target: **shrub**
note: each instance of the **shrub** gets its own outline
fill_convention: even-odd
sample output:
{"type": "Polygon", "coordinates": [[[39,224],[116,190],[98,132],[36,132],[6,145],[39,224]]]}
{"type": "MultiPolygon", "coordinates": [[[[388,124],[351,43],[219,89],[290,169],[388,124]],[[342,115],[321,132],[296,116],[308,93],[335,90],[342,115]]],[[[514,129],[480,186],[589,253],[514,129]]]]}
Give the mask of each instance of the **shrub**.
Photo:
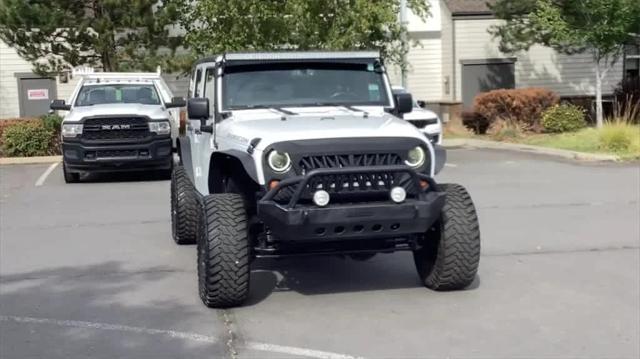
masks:
{"type": "Polygon", "coordinates": [[[549,90],[538,88],[525,88],[523,89],[507,89],[495,90],[480,94],[474,99],[474,111],[479,115],[486,119],[489,125],[498,120],[503,120],[508,122],[512,127],[517,123],[524,130],[536,132],[540,132],[544,129],[541,124],[541,118],[544,111],[559,102],[559,97],[553,92],[549,90]]]}
{"type": "Polygon", "coordinates": [[[578,106],[571,104],[564,104],[555,105],[544,112],[542,119],[542,124],[546,132],[556,133],[576,131],[586,126],[585,115],[585,110],[578,106]]]}
{"type": "Polygon", "coordinates": [[[487,132],[494,140],[500,141],[504,141],[513,140],[522,137],[524,132],[521,126],[518,122],[511,122],[500,119],[494,121],[488,129],[487,132]]]}
{"type": "Polygon", "coordinates": [[[12,124],[4,129],[2,136],[2,144],[3,154],[9,156],[23,157],[32,156],[42,156],[51,154],[51,140],[53,136],[52,131],[48,130],[41,122],[27,121],[12,124]]]}
{"type": "Polygon", "coordinates": [[[57,134],[60,133],[63,119],[62,117],[56,114],[48,114],[41,117],[40,118],[44,127],[50,131],[51,131],[57,134]]]}
{"type": "Polygon", "coordinates": [[[472,130],[477,134],[485,134],[490,125],[488,120],[484,117],[473,111],[465,111],[461,113],[462,120],[462,124],[466,127],[472,130]]]}

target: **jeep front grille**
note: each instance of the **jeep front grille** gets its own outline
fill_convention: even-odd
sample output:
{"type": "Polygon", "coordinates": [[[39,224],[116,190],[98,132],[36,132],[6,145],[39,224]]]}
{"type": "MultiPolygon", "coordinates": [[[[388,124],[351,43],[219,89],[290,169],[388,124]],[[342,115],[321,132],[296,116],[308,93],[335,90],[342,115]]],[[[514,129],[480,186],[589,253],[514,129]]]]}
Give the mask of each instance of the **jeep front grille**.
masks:
{"type": "Polygon", "coordinates": [[[338,168],[353,167],[376,166],[380,166],[399,165],[403,164],[402,158],[398,155],[394,153],[371,153],[369,154],[348,154],[326,155],[314,155],[302,157],[299,162],[299,166],[303,174],[314,169],[325,168],[338,168]]]}
{"type": "Polygon", "coordinates": [[[83,130],[82,139],[92,141],[136,140],[145,139],[151,135],[150,134],[147,121],[143,118],[139,117],[119,117],[117,118],[93,118],[85,120],[83,130]]]}

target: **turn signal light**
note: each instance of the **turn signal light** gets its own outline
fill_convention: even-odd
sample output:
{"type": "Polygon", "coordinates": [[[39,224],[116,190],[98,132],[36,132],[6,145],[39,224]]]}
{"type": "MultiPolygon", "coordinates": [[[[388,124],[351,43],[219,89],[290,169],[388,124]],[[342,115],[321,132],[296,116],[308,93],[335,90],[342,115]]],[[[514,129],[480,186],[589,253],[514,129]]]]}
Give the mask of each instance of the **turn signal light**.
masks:
{"type": "Polygon", "coordinates": [[[276,188],[280,181],[276,180],[271,180],[273,181],[270,181],[268,186],[270,190],[276,188]]]}
{"type": "Polygon", "coordinates": [[[420,184],[419,182],[421,188],[424,189],[428,188],[429,186],[428,182],[425,180],[420,180],[420,184]]]}

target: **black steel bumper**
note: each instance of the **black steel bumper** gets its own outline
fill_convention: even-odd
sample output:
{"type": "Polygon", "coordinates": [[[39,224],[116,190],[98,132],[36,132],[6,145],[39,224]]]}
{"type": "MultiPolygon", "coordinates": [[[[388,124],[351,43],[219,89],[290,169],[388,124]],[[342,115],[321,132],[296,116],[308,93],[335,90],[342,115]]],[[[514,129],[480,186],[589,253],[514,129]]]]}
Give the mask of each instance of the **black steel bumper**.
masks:
{"type": "Polygon", "coordinates": [[[140,143],[104,144],[88,144],[80,141],[76,142],[66,141],[62,144],[63,159],[67,170],[76,171],[104,172],[149,169],[170,169],[173,160],[172,147],[172,142],[171,138],[167,136],[166,138],[158,138],[140,143]]]}
{"type": "Polygon", "coordinates": [[[258,203],[258,216],[278,239],[289,241],[316,241],[385,238],[401,237],[413,234],[424,233],[439,218],[441,210],[445,202],[445,193],[436,191],[436,184],[430,177],[416,172],[405,166],[385,166],[385,167],[326,169],[313,170],[306,175],[284,180],[275,188],[269,191],[258,203]],[[312,204],[300,204],[300,198],[311,179],[317,176],[366,172],[371,174],[389,172],[387,171],[405,172],[412,176],[416,196],[401,203],[396,203],[391,200],[370,202],[355,202],[330,204],[325,207],[319,207],[312,204]],[[274,199],[278,193],[288,187],[295,187],[289,203],[278,203],[274,199]],[[420,180],[428,182],[428,189],[422,189],[419,185],[420,180]]]}

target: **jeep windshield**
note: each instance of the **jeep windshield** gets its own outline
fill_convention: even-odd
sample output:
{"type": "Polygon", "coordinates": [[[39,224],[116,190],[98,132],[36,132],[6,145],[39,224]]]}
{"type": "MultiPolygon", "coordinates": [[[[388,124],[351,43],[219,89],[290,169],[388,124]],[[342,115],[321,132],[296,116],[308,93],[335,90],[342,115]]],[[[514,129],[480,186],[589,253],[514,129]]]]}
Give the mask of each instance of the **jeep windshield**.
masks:
{"type": "Polygon", "coordinates": [[[160,105],[161,103],[154,85],[150,84],[91,84],[82,87],[78,95],[75,106],[88,106],[102,104],[127,104],[132,103],[152,105],[160,105]]]}
{"type": "Polygon", "coordinates": [[[373,60],[369,63],[273,63],[227,66],[223,77],[222,104],[223,110],[234,110],[255,108],[321,106],[391,106],[383,73],[378,63],[373,60]]]}

